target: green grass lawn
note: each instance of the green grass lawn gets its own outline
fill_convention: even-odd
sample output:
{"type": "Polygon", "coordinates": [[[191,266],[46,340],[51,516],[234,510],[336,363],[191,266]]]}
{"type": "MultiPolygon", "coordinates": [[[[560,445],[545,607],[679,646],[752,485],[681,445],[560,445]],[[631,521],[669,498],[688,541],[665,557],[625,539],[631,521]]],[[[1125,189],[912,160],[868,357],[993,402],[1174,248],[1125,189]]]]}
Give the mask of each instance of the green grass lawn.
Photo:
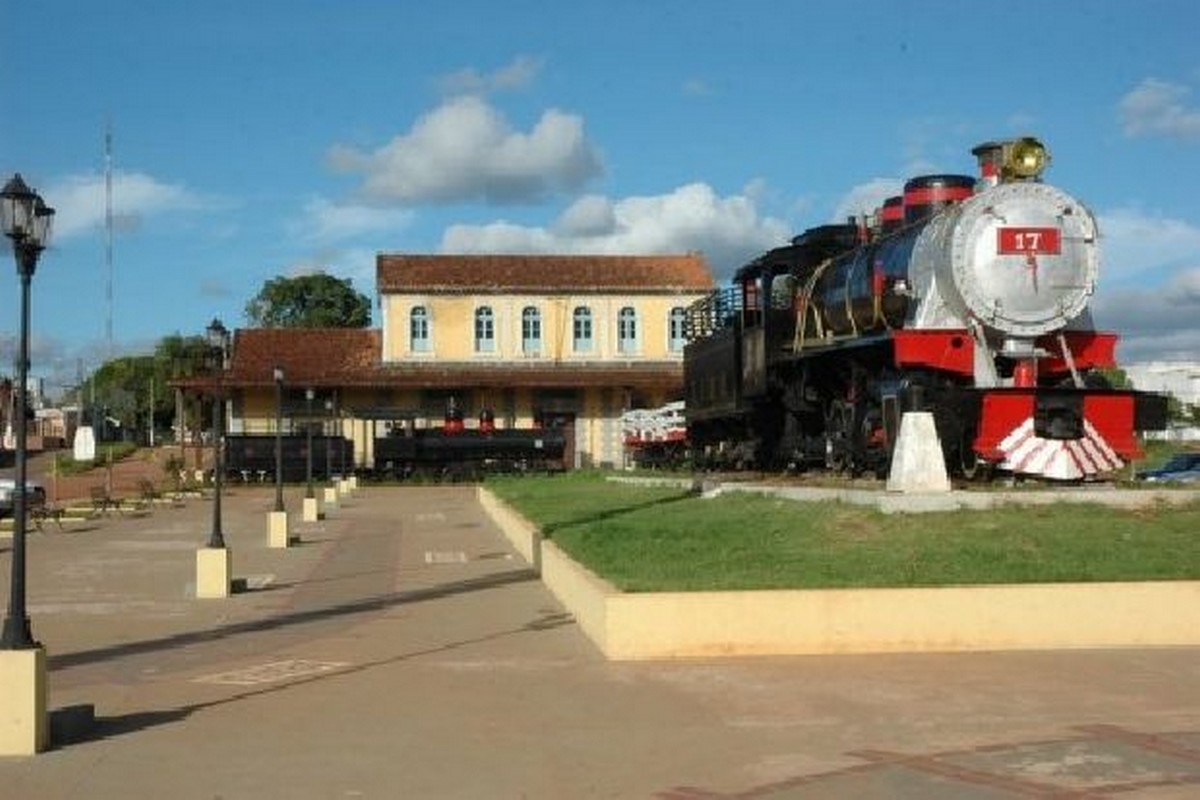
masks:
{"type": "Polygon", "coordinates": [[[1001,508],[997,510],[886,515],[874,509],[832,502],[803,503],[744,493],[729,493],[705,500],[683,489],[646,487],[608,482],[601,473],[578,472],[560,476],[488,480],[488,488],[530,519],[572,557],[625,591],[662,591],[907,586],[989,583],[1200,579],[1200,504],[1127,510],[1082,504],[1001,508]]]}

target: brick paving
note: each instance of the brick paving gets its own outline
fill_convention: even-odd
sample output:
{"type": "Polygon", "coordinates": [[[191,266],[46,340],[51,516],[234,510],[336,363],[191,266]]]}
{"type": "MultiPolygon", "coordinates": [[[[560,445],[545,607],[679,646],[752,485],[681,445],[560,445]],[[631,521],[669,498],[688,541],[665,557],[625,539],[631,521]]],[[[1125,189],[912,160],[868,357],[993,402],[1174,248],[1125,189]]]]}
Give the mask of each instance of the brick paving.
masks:
{"type": "MultiPolygon", "coordinates": [[[[1167,800],[1200,796],[1200,653],[1196,649],[815,657],[615,663],[605,661],[500,535],[466,487],[364,488],[316,524],[297,522],[301,490],[287,490],[299,545],[280,551],[266,547],[266,516],[274,496],[269,487],[234,485],[226,496],[224,528],[245,591],[223,600],[194,599],[194,555],[211,526],[211,504],[198,498],[135,515],[114,513],[30,536],[29,606],[34,633],[47,647],[57,732],[52,750],[34,757],[0,759],[0,798],[509,798],[769,798],[1127,798],[1167,800]],[[95,724],[69,724],[87,706],[94,708],[95,724]]],[[[7,545],[0,539],[0,584],[7,594],[7,545]]]]}

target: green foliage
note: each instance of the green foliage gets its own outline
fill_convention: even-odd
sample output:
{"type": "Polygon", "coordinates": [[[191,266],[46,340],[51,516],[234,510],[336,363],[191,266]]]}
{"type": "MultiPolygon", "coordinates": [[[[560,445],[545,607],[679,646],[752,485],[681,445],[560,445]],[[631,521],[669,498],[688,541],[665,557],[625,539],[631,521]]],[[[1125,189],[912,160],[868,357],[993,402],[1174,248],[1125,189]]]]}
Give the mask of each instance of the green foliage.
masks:
{"type": "Polygon", "coordinates": [[[137,444],[133,442],[117,442],[98,445],[95,461],[76,461],[70,453],[57,453],[54,457],[54,468],[59,475],[68,476],[87,472],[97,467],[101,467],[109,463],[114,463],[127,459],[138,450],[137,444]]]}
{"type": "Polygon", "coordinates": [[[172,454],[165,459],[162,466],[163,471],[166,476],[171,482],[172,486],[178,490],[182,488],[182,477],[181,472],[185,466],[185,461],[181,456],[172,454]]]}
{"type": "Polygon", "coordinates": [[[177,333],[160,339],[152,355],[118,357],[106,362],[93,372],[70,400],[78,402],[86,408],[88,421],[95,423],[101,414],[118,420],[122,430],[144,434],[152,423],[156,431],[168,430],[175,419],[175,397],[168,384],[173,380],[196,375],[211,368],[211,351],[203,336],[184,337],[177,333]]]}
{"type": "Polygon", "coordinates": [[[573,475],[561,477],[489,480],[488,487],[524,514],[574,558],[626,591],[673,591],[943,585],[954,584],[1191,579],[1200,578],[1200,504],[1127,510],[1078,504],[935,513],[885,515],[877,510],[831,502],[801,502],[745,493],[729,493],[706,500],[679,488],[644,488],[607,482],[601,476],[573,475]]]}
{"type": "Polygon", "coordinates": [[[245,306],[245,315],[250,325],[269,328],[286,327],[312,328],[317,327],[360,328],[370,325],[370,299],[354,290],[349,279],[339,279],[323,273],[293,277],[278,277],[267,281],[257,296],[245,306]]]}
{"type": "Polygon", "coordinates": [[[1125,371],[1117,367],[1106,368],[1098,369],[1097,372],[1104,377],[1112,388],[1121,389],[1133,388],[1133,385],[1125,371]]]}

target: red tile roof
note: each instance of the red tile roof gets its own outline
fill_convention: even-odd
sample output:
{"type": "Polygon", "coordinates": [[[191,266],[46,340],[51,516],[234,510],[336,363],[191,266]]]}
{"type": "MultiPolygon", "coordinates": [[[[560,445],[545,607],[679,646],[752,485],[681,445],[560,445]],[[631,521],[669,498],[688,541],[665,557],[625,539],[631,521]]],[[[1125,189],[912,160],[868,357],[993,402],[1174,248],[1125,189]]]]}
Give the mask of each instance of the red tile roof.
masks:
{"type": "MultiPolygon", "coordinates": [[[[284,369],[285,383],[289,386],[411,388],[522,387],[574,387],[608,385],[641,388],[676,389],[682,382],[682,365],[678,362],[596,362],[592,363],[538,362],[483,364],[456,362],[404,362],[381,364],[381,331],[377,329],[339,329],[273,328],[235,330],[231,363],[223,378],[226,387],[251,388],[272,386],[274,366],[284,369]]],[[[182,389],[211,387],[212,377],[202,375],[173,382],[182,389]]]]}
{"type": "Polygon", "coordinates": [[[303,384],[317,387],[335,385],[360,385],[373,382],[380,359],[382,337],[380,329],[316,328],[268,328],[264,329],[240,329],[235,332],[231,365],[226,377],[230,384],[246,386],[273,384],[273,368],[278,365],[285,371],[285,382],[294,385],[303,384]]]}
{"type": "Polygon", "coordinates": [[[380,293],[411,291],[495,291],[509,293],[533,292],[646,291],[706,291],[714,286],[711,271],[703,255],[434,255],[378,254],[377,259],[377,288],[380,293]]]}

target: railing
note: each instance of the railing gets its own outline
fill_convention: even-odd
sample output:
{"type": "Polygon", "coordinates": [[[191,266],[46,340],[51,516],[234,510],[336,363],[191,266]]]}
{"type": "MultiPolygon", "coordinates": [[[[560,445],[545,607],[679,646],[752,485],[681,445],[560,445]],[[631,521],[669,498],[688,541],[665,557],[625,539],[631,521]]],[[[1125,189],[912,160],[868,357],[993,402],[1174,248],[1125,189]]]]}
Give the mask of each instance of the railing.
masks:
{"type": "Polygon", "coordinates": [[[716,290],[689,306],[685,311],[684,328],[685,337],[690,341],[711,337],[715,333],[732,327],[743,307],[743,298],[740,286],[728,286],[716,290]]]}

